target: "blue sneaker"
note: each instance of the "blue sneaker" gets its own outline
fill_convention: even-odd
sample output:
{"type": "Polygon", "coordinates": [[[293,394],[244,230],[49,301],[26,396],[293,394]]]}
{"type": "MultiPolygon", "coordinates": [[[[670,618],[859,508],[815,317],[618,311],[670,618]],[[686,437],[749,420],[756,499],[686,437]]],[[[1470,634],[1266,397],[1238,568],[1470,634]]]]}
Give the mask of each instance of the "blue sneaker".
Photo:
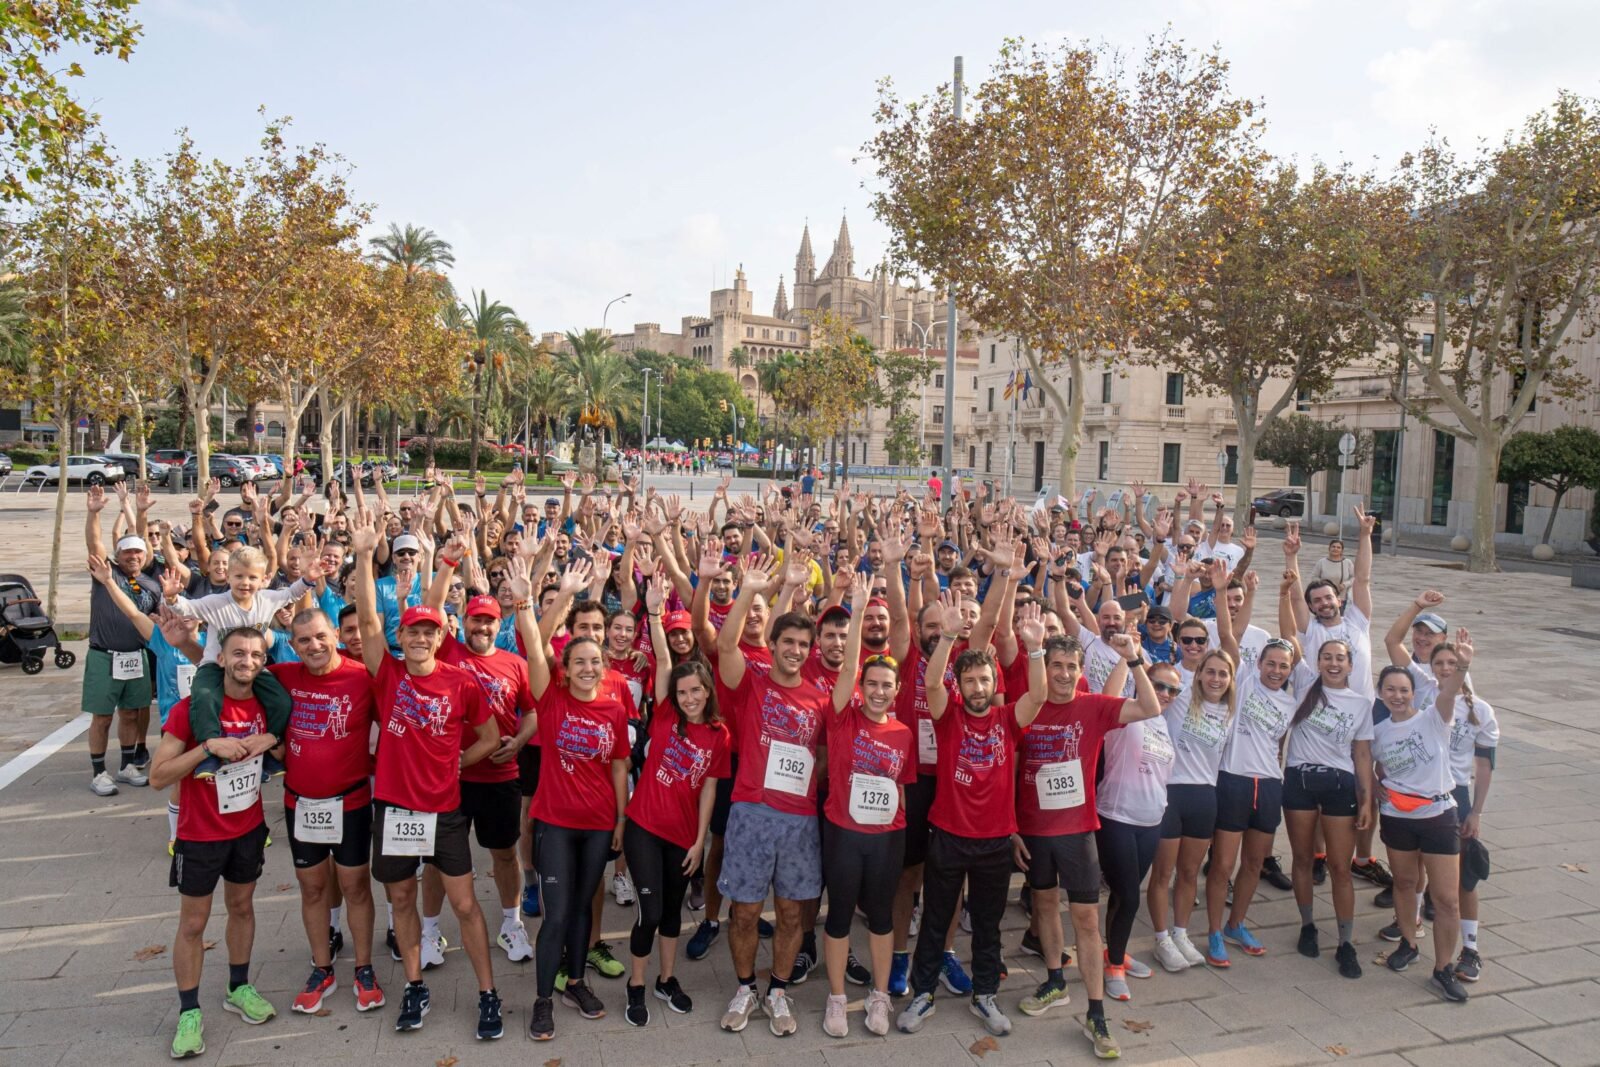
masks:
{"type": "Polygon", "coordinates": [[[1262,956],[1266,954],[1266,947],[1242,923],[1237,925],[1226,925],[1222,931],[1223,937],[1227,943],[1235,945],[1251,956],[1262,956]]]}
{"type": "Polygon", "coordinates": [[[950,993],[961,996],[970,996],[973,988],[971,979],[965,971],[953,950],[944,953],[941,976],[941,982],[950,993]]]}
{"type": "Polygon", "coordinates": [[[521,910],[526,917],[538,917],[541,913],[540,895],[537,883],[525,885],[522,895],[521,910]]]}
{"type": "Polygon", "coordinates": [[[892,958],[891,969],[887,984],[887,991],[891,997],[904,997],[909,991],[908,978],[909,974],[910,958],[909,952],[894,952],[892,958]]]}
{"type": "Polygon", "coordinates": [[[758,923],[757,925],[759,938],[763,940],[770,940],[774,937],[775,931],[773,924],[764,918],[758,918],[758,923]]]}
{"type": "Polygon", "coordinates": [[[1231,965],[1223,935],[1220,931],[1208,933],[1207,946],[1204,954],[1206,963],[1215,968],[1227,968],[1231,965]]]}
{"type": "Polygon", "coordinates": [[[720,934],[720,926],[717,921],[708,919],[700,922],[688,943],[686,951],[688,958],[692,960],[702,960],[708,953],[711,946],[720,934]]]}

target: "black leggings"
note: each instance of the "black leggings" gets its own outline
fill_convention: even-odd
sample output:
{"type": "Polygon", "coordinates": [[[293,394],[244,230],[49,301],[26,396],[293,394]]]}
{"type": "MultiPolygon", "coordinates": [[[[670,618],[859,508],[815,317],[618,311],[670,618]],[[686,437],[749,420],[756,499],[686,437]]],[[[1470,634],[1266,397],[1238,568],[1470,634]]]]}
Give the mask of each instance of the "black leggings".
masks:
{"type": "Polygon", "coordinates": [[[1125,960],[1126,949],[1139,909],[1141,883],[1151,868],[1161,837],[1161,825],[1139,826],[1101,817],[1101,826],[1096,832],[1100,866],[1110,891],[1107,907],[1106,942],[1109,963],[1120,966],[1125,960]]]}
{"type": "Polygon", "coordinates": [[[637,915],[630,936],[630,952],[636,959],[650,956],[657,931],[664,938],[678,938],[681,926],[681,909],[688,883],[683,871],[687,850],[652,833],[630,819],[624,827],[623,850],[635,888],[637,915]]]}
{"type": "Polygon", "coordinates": [[[853,916],[858,906],[865,912],[868,932],[877,935],[891,934],[893,927],[893,905],[903,861],[906,834],[904,828],[880,833],[865,833],[844,828],[827,820],[822,833],[822,864],[828,900],[828,912],[825,928],[828,937],[837,939],[849,937],[853,916]]]}
{"type": "Polygon", "coordinates": [[[556,976],[566,950],[570,979],[581,982],[584,973],[591,930],[591,901],[601,881],[610,851],[612,832],[604,830],[578,830],[537,822],[534,831],[534,859],[542,885],[543,919],[536,939],[536,973],[537,995],[546,998],[553,996],[556,976]]]}

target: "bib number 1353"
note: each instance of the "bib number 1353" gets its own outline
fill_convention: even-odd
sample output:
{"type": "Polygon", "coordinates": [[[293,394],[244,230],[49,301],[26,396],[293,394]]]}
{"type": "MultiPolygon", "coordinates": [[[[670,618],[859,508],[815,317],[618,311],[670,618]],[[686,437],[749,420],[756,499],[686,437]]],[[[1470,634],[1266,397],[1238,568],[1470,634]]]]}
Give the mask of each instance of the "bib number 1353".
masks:
{"type": "Polygon", "coordinates": [[[389,856],[432,856],[435,851],[437,813],[427,812],[416,812],[400,808],[388,808],[385,813],[383,845],[383,854],[389,856]]]}

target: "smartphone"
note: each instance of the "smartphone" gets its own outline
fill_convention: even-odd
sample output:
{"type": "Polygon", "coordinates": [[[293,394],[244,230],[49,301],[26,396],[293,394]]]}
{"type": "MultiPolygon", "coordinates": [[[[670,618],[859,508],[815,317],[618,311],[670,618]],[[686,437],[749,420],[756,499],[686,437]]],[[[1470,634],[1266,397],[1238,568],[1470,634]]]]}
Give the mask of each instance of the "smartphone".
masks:
{"type": "Polygon", "coordinates": [[[1137,611],[1148,605],[1148,598],[1143,590],[1117,597],[1115,601],[1127,612],[1137,611]]]}

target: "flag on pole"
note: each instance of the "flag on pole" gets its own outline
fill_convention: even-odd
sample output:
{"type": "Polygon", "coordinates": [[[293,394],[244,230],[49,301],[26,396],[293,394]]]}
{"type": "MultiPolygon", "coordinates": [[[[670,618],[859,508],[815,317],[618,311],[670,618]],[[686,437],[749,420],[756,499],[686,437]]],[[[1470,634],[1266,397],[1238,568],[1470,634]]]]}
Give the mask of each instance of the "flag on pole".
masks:
{"type": "Polygon", "coordinates": [[[1003,397],[1006,401],[1012,399],[1016,391],[1017,386],[1016,374],[1014,370],[1009,377],[1003,393],[1003,397]]]}
{"type": "Polygon", "coordinates": [[[1021,397],[1025,400],[1033,387],[1031,379],[1031,371],[1025,373],[1024,379],[1021,388],[1021,397]]]}

